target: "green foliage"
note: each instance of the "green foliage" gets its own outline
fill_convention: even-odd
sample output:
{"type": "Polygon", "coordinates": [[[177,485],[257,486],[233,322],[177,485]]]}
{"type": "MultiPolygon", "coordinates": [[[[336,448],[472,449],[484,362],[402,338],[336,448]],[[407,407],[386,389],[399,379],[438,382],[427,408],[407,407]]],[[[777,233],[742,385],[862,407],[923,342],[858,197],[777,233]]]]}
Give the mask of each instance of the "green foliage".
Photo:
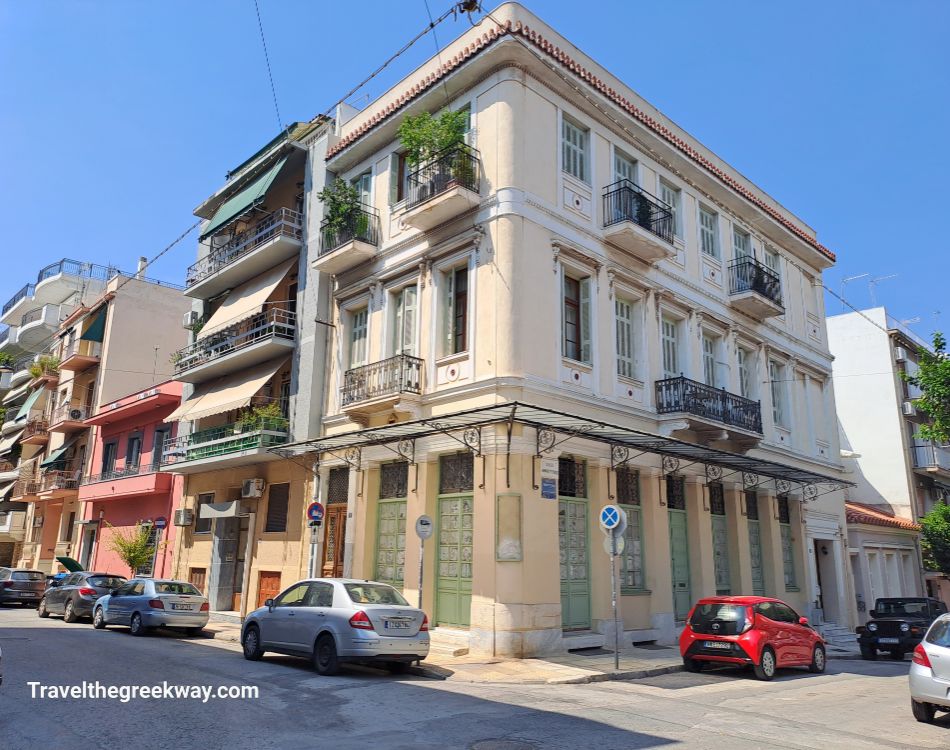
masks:
{"type": "Polygon", "coordinates": [[[129,529],[118,528],[106,522],[107,526],[114,531],[107,544],[110,551],[115,552],[130,569],[133,576],[139,568],[150,563],[157,547],[149,542],[151,526],[146,524],[137,524],[129,529]]]}
{"type": "Polygon", "coordinates": [[[360,194],[356,187],[339,178],[337,178],[317,194],[317,198],[324,204],[324,218],[326,228],[335,233],[347,228],[355,228],[359,232],[355,224],[366,219],[361,210],[360,194]]]}
{"type": "Polygon", "coordinates": [[[41,355],[38,360],[30,365],[28,369],[30,376],[34,379],[46,374],[55,374],[59,372],[60,359],[53,355],[41,355]]]}
{"type": "Polygon", "coordinates": [[[15,359],[12,355],[7,352],[0,352],[0,369],[6,368],[11,370],[15,363],[15,359]]]}
{"type": "Polygon", "coordinates": [[[242,431],[248,431],[272,428],[286,424],[279,402],[271,401],[264,405],[255,406],[242,412],[237,422],[242,431]]]}
{"type": "Polygon", "coordinates": [[[427,112],[414,116],[405,117],[399,127],[398,134],[401,144],[405,151],[407,163],[414,168],[429,160],[437,154],[445,150],[464,143],[469,114],[467,110],[450,111],[446,110],[436,117],[427,112]]]}
{"type": "Polygon", "coordinates": [[[923,553],[925,567],[930,570],[936,570],[946,575],[950,575],[950,505],[941,502],[919,520],[922,527],[921,538],[921,546],[923,553]]]}
{"type": "Polygon", "coordinates": [[[950,360],[946,353],[946,340],[941,332],[935,332],[933,338],[933,353],[922,348],[918,349],[918,371],[915,376],[902,373],[902,377],[909,383],[921,389],[923,396],[914,400],[915,406],[931,418],[931,423],[921,426],[917,438],[932,441],[942,445],[950,442],[950,360]]]}

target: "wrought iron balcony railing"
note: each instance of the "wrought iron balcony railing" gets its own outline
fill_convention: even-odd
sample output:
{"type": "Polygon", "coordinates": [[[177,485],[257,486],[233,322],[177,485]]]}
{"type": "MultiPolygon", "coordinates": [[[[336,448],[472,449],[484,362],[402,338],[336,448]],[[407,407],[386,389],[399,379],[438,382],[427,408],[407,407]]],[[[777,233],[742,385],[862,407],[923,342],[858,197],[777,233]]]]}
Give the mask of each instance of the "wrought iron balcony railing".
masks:
{"type": "Polygon", "coordinates": [[[422,374],[424,361],[417,357],[401,354],[382,361],[351,369],[345,372],[342,393],[342,407],[385,396],[397,395],[403,393],[422,394],[422,374]]]}
{"type": "Polygon", "coordinates": [[[271,308],[238,321],[210,334],[175,353],[173,358],[176,375],[200,365],[220,358],[271,337],[293,340],[296,333],[296,316],[294,312],[285,309],[271,308]]]}
{"type": "Polygon", "coordinates": [[[49,425],[56,425],[67,421],[76,422],[83,421],[91,415],[92,410],[90,406],[86,405],[64,404],[54,409],[49,420],[49,425]]]}
{"type": "Polygon", "coordinates": [[[235,236],[226,244],[216,248],[187,269],[185,284],[186,288],[194,285],[224,268],[265,243],[277,237],[282,236],[298,240],[302,239],[303,217],[299,212],[286,208],[282,208],[266,216],[251,228],[235,236]]]}
{"type": "Polygon", "coordinates": [[[289,438],[288,419],[273,417],[256,417],[178,437],[165,443],[161,463],[162,467],[190,461],[212,458],[252,449],[267,448],[286,443],[289,438]]]}
{"type": "Polygon", "coordinates": [[[651,232],[670,244],[673,244],[674,228],[672,208],[628,179],[622,179],[604,188],[603,199],[603,219],[605,227],[626,221],[630,221],[651,232]]]}
{"type": "Polygon", "coordinates": [[[361,205],[359,209],[351,216],[341,223],[331,223],[329,219],[324,220],[321,225],[321,239],[319,255],[323,256],[354,240],[377,246],[379,242],[379,215],[377,210],[369,206],[361,205]]]}
{"type": "Polygon", "coordinates": [[[15,293],[2,309],[2,314],[5,314],[24,298],[32,297],[35,291],[35,286],[33,283],[29,283],[15,293]]]}
{"type": "Polygon", "coordinates": [[[64,469],[66,470],[45,470],[41,476],[39,483],[39,492],[46,492],[58,490],[73,490],[78,488],[80,479],[80,470],[64,469]]]}
{"type": "Polygon", "coordinates": [[[730,294],[734,295],[752,291],[783,307],[781,283],[780,277],[771,269],[751,257],[745,256],[735,260],[729,265],[730,287],[730,294]]]}
{"type": "Polygon", "coordinates": [[[35,436],[48,436],[49,421],[44,418],[37,418],[27,422],[20,439],[24,440],[32,438],[35,436]]]}
{"type": "Polygon", "coordinates": [[[687,378],[680,376],[655,382],[657,412],[661,414],[681,412],[720,422],[726,425],[761,434],[762,430],[761,411],[760,403],[687,378]]]}
{"type": "Polygon", "coordinates": [[[37,283],[61,274],[69,275],[103,281],[107,281],[121,272],[115,267],[82,262],[68,259],[62,259],[42,269],[37,276],[37,283]]]}
{"type": "Polygon", "coordinates": [[[75,339],[67,346],[63,348],[60,360],[62,362],[74,356],[95,357],[101,356],[102,345],[101,342],[82,339],[75,339]]]}
{"type": "Polygon", "coordinates": [[[479,152],[467,145],[461,144],[445,150],[410,173],[407,178],[407,202],[406,207],[410,209],[455,187],[463,187],[476,193],[480,193],[480,171],[479,152]]]}
{"type": "Polygon", "coordinates": [[[915,468],[924,469],[938,469],[946,471],[950,471],[950,448],[946,448],[935,444],[917,444],[911,447],[911,451],[915,468]]]}
{"type": "Polygon", "coordinates": [[[85,485],[142,475],[154,473],[158,471],[158,467],[154,466],[150,463],[143,463],[143,464],[111,469],[96,475],[87,475],[81,478],[80,484],[85,485]]]}

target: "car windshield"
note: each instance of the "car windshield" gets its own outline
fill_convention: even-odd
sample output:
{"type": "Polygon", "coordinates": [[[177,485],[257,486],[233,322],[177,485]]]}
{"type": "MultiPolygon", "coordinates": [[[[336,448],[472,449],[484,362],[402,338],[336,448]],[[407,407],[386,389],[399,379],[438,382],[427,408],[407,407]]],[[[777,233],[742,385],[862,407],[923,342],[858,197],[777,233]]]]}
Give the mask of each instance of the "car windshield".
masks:
{"type": "Polygon", "coordinates": [[[182,582],[155,582],[155,589],[157,594],[171,594],[194,595],[201,595],[200,591],[190,583],[182,582]]]}
{"type": "Polygon", "coordinates": [[[381,584],[364,583],[360,584],[348,583],[344,586],[353,602],[360,604],[379,604],[409,606],[407,602],[400,593],[390,586],[381,584]]]}
{"type": "Polygon", "coordinates": [[[38,571],[14,571],[12,574],[12,580],[27,581],[41,581],[45,580],[45,573],[38,571]]]}
{"type": "Polygon", "coordinates": [[[114,576],[92,576],[87,579],[90,586],[97,587],[101,587],[113,589],[117,588],[126,582],[125,578],[114,576]]]}
{"type": "Polygon", "coordinates": [[[746,625],[747,607],[743,605],[718,603],[697,604],[689,622],[691,629],[695,632],[722,635],[735,635],[740,633],[746,625]]]}
{"type": "Polygon", "coordinates": [[[872,614],[876,617],[903,616],[922,616],[927,614],[927,602],[922,600],[887,599],[889,600],[878,600],[872,614]]]}

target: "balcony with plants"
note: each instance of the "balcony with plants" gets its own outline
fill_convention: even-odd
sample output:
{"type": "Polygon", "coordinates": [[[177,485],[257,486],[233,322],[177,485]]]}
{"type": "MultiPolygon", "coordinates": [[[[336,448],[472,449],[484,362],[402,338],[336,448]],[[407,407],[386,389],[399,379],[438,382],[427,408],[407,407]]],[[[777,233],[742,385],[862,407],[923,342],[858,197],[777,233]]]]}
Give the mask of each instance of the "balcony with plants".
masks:
{"type": "Polygon", "coordinates": [[[781,280],[777,273],[751,256],[741,256],[732,261],[729,266],[729,292],[731,304],[751,316],[760,319],[784,314],[781,280]]]}
{"type": "Polygon", "coordinates": [[[320,229],[320,246],[317,259],[312,264],[316,270],[333,275],[341,273],[375,257],[379,243],[379,214],[374,208],[361,203],[359,191],[352,185],[338,178],[316,195],[323,204],[324,216],[320,229]]]}
{"type": "Polygon", "coordinates": [[[628,179],[621,179],[605,187],[603,192],[602,201],[604,236],[607,241],[629,252],[644,262],[651,263],[674,256],[676,251],[673,244],[674,228],[672,207],[646,191],[628,179]]]}
{"type": "Polygon", "coordinates": [[[289,424],[278,401],[261,400],[242,411],[235,421],[217,426],[201,429],[187,435],[181,435],[165,443],[160,467],[164,471],[186,474],[257,463],[268,460],[277,460],[278,456],[268,452],[269,448],[281,445],[289,441],[289,424]]]}
{"type": "Polygon", "coordinates": [[[209,299],[228,289],[232,289],[281,262],[297,255],[301,249],[303,232],[303,214],[289,208],[280,208],[257,219],[243,223],[244,228],[230,235],[220,244],[214,244],[218,236],[212,236],[210,252],[188,268],[186,275],[185,295],[200,299],[209,299]]]}
{"type": "Polygon", "coordinates": [[[758,443],[763,433],[760,402],[752,400],[705,383],[680,376],[655,381],[656,410],[658,414],[678,416],[678,421],[666,425],[668,430],[688,430],[702,435],[708,440],[729,440],[737,442],[747,449],[758,443]]]}
{"type": "Polygon", "coordinates": [[[398,134],[410,171],[406,180],[405,210],[401,218],[404,223],[421,230],[428,230],[479,206],[481,181],[479,152],[465,142],[469,115],[467,111],[453,111],[445,110],[437,118],[428,113],[405,117],[400,125],[398,134]]]}
{"type": "Polygon", "coordinates": [[[424,359],[406,354],[400,354],[384,360],[347,370],[344,375],[344,383],[341,393],[341,409],[352,419],[361,422],[373,413],[385,410],[410,410],[419,403],[423,387],[424,359]]]}
{"type": "Polygon", "coordinates": [[[27,370],[31,379],[31,387],[36,387],[42,384],[54,384],[58,382],[60,375],[60,358],[54,355],[49,354],[38,357],[28,365],[27,370]]]}

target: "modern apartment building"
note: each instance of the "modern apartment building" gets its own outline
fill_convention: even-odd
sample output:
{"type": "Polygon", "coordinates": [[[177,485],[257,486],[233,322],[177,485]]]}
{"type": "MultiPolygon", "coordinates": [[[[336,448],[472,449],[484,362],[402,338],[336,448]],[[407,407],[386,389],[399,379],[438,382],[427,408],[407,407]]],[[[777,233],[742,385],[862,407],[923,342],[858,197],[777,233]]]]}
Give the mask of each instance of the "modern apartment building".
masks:
{"type": "Polygon", "coordinates": [[[185,294],[194,302],[188,323],[194,331],[193,340],[175,355],[174,377],[185,385],[185,399],[168,421],[181,420],[177,437],[166,444],[161,468],[184,476],[182,510],[175,520],[182,526],[176,542],[175,575],[192,581],[209,595],[212,610],[246,612],[304,573],[304,507],[310,463],[285,461],[268,449],[314,434],[320,423],[325,327],[317,324],[318,277],[311,272],[305,236],[304,201],[309,152],[301,141],[326,128],[319,122],[293,125],[230,173],[227,184],[195,210],[206,221],[202,228],[197,262],[188,269],[185,294]]]}
{"type": "Polygon", "coordinates": [[[110,404],[126,394],[169,378],[171,366],[168,359],[188,338],[180,323],[188,306],[179,289],[142,278],[120,274],[111,276],[99,297],[77,307],[58,326],[43,358],[34,366],[28,386],[30,392],[14,419],[21,431],[17,439],[20,447],[18,478],[12,490],[11,500],[30,503],[27,519],[28,532],[18,564],[48,571],[56,569],[56,556],[84,557],[80,543],[93,543],[94,537],[76,531],[84,516],[79,497],[79,488],[92,447],[91,419],[104,404],[110,404]]]}
{"type": "MultiPolygon", "coordinates": [[[[827,317],[829,344],[834,357],[835,388],[841,447],[857,455],[849,461],[856,487],[849,491],[849,498],[867,506],[880,516],[890,517],[889,522],[860,527],[849,522],[849,549],[855,589],[857,616],[864,620],[876,597],[923,594],[923,571],[915,523],[938,502],[950,499],[950,450],[916,438],[917,432],[927,418],[912,402],[922,394],[916,387],[903,380],[901,373],[916,374],[919,349],[930,350],[929,344],[887,313],[885,308],[881,307],[827,317]]],[[[950,589],[936,573],[926,574],[928,592],[950,598],[950,589]]]]}
{"type": "Polygon", "coordinates": [[[777,594],[815,620],[852,625],[831,358],[825,335],[821,275],[835,260],[811,228],[543,22],[518,4],[505,4],[362,110],[341,107],[329,131],[312,134],[305,242],[312,269],[329,281],[332,310],[322,431],[273,452],[301,462],[319,459],[317,494],[328,509],[313,570],[390,581],[416,601],[421,550],[412,528],[422,513],[434,519],[435,535],[424,548],[422,601],[438,631],[480,653],[517,657],[603,643],[612,631],[609,558],[602,549],[598,513],[607,502],[621,503],[628,520],[620,569],[624,639],[670,642],[695,598],[718,593],[777,594]],[[448,109],[468,112],[466,140],[419,166],[408,163],[396,133],[404,116],[448,109]],[[360,217],[343,228],[324,219],[316,191],[338,176],[360,191],[360,217]]]}

